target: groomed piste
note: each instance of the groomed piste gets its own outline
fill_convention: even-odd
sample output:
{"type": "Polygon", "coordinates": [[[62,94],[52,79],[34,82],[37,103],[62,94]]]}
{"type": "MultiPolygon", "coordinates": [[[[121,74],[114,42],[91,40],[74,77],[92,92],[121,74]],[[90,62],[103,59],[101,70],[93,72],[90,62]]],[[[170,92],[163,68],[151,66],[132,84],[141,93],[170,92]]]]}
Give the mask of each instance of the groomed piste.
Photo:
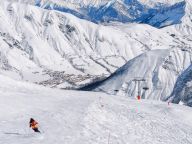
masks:
{"type": "Polygon", "coordinates": [[[86,92],[69,91],[55,90],[27,83],[17,82],[9,78],[0,76],[0,88],[0,105],[1,109],[0,122],[0,144],[7,144],[65,144],[143,144],[188,144],[192,143],[191,134],[192,136],[192,113],[191,108],[179,105],[169,104],[155,101],[130,99],[119,96],[120,97],[106,95],[102,93],[86,92]],[[35,133],[30,129],[28,124],[30,117],[34,117],[39,123],[41,134],[35,133]]]}

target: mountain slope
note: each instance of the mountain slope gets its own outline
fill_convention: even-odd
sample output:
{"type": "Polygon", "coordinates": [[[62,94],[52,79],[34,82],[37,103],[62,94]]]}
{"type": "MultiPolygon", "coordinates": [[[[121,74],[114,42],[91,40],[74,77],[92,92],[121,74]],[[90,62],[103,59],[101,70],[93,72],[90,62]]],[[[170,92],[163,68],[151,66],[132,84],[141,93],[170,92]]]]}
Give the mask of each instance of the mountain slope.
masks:
{"type": "Polygon", "coordinates": [[[1,109],[0,122],[1,129],[0,132],[0,143],[19,144],[33,143],[46,144],[58,143],[71,144],[96,144],[117,143],[126,144],[128,143],[143,144],[147,143],[152,144],[161,144],[166,143],[173,144],[190,143],[192,142],[191,135],[192,129],[191,120],[192,120],[190,108],[174,104],[169,106],[165,103],[153,101],[135,101],[137,100],[118,97],[114,97],[100,93],[66,91],[44,88],[43,87],[27,83],[22,83],[0,75],[0,82],[5,85],[0,85],[0,98],[1,96],[0,106],[4,108],[1,109]],[[28,122],[31,117],[35,118],[39,123],[42,134],[36,134],[28,128],[28,122]]]}
{"type": "Polygon", "coordinates": [[[1,50],[1,73],[16,79],[28,81],[37,83],[52,87],[67,88],[73,88],[100,79],[109,75],[132,58],[152,49],[162,49],[169,48],[175,45],[180,45],[180,40],[176,44],[174,38],[165,32],[147,25],[141,24],[121,24],[119,23],[107,26],[99,25],[83,20],[81,20],[69,14],[46,10],[30,5],[15,2],[1,1],[0,4],[0,19],[1,25],[0,30],[1,50]]]}
{"type": "MultiPolygon", "coordinates": [[[[145,98],[161,100],[167,100],[172,91],[177,78],[191,63],[191,18],[190,14],[192,9],[190,1],[163,1],[164,4],[151,1],[128,1],[126,2],[134,5],[139,3],[143,6],[151,8],[159,7],[165,9],[159,12],[161,12],[170,18],[171,26],[164,27],[159,29],[148,25],[149,19],[145,18],[148,24],[128,23],[123,24],[118,22],[97,24],[84,20],[78,18],[70,14],[53,10],[46,10],[45,7],[40,8],[34,5],[34,1],[26,1],[9,0],[0,2],[0,42],[1,46],[0,53],[0,73],[15,79],[27,81],[51,87],[68,89],[84,87],[86,85],[102,80],[111,75],[112,75],[108,80],[113,77],[113,73],[125,64],[135,62],[126,71],[120,83],[117,81],[113,87],[110,87],[110,82],[104,86],[103,87],[96,90],[103,90],[108,93],[114,93],[114,90],[119,90],[118,94],[122,94],[128,96],[137,96],[137,86],[132,81],[135,77],[146,78],[149,89],[146,94],[145,98]],[[178,24],[172,25],[172,15],[178,24]],[[180,15],[173,15],[177,8],[180,15]],[[183,4],[182,10],[179,8],[183,4]]],[[[162,20],[160,15],[155,15],[150,21],[156,23],[155,19],[162,20]]],[[[99,7],[107,1],[96,1],[99,3],[91,3],[99,7]]],[[[56,4],[65,5],[67,1],[55,1],[56,4]]],[[[51,4],[53,1],[41,1],[41,4],[51,4]]],[[[71,8],[79,2],[71,2],[71,8]]],[[[115,4],[118,4],[122,1],[114,1],[115,4]]],[[[90,3],[82,4],[88,6],[90,3]]],[[[116,80],[112,80],[114,84],[116,80]]],[[[137,17],[141,16],[138,13],[137,17]]]]}
{"type": "Polygon", "coordinates": [[[135,58],[131,60],[126,64],[119,69],[113,74],[108,78],[103,81],[89,85],[81,89],[86,90],[102,91],[104,92],[117,95],[123,95],[129,97],[136,97],[139,90],[139,95],[143,95],[143,98],[161,100],[165,100],[169,97],[171,93],[177,78],[183,71],[183,69],[186,69],[191,62],[191,54],[183,52],[180,48],[174,48],[173,49],[159,50],[152,50],[143,54],[142,54],[135,58]],[[138,89],[138,82],[135,82],[135,80],[141,80],[143,79],[146,81],[140,83],[138,89]],[[148,92],[143,90],[144,86],[148,88],[148,92]],[[184,59],[180,59],[182,55],[186,55],[184,59]]]}
{"type": "MultiPolygon", "coordinates": [[[[147,52],[130,61],[113,75],[103,81],[98,82],[81,89],[87,90],[91,90],[102,91],[109,93],[116,94],[122,94],[126,96],[132,97],[136,97],[138,94],[138,84],[133,81],[136,79],[145,79],[147,82],[143,82],[139,89],[141,95],[145,95],[145,98],[161,100],[165,101],[169,98],[171,94],[175,84],[177,77],[191,64],[192,54],[191,56],[192,43],[191,34],[192,27],[191,29],[192,22],[190,14],[192,9],[192,1],[186,1],[185,14],[181,19],[181,23],[163,28],[160,29],[167,33],[180,42],[181,43],[175,42],[176,46],[171,47],[171,49],[167,49],[166,55],[164,55],[160,52],[156,51],[151,52],[147,52]],[[142,88],[147,86],[149,90],[145,92],[142,88]],[[150,56],[152,52],[153,53],[153,57],[150,56]],[[156,60],[160,57],[160,60],[156,60]]],[[[177,96],[174,98],[177,99],[177,96]]]]}
{"type": "Polygon", "coordinates": [[[187,69],[182,73],[183,74],[179,76],[177,80],[172,93],[168,99],[172,102],[175,103],[181,103],[192,107],[192,99],[191,95],[192,91],[191,80],[192,82],[192,75],[191,77],[192,71],[192,66],[190,65],[188,69],[187,69]]]}
{"type": "Polygon", "coordinates": [[[149,1],[137,0],[111,0],[97,1],[89,0],[87,1],[83,0],[79,1],[59,0],[55,1],[51,0],[37,0],[32,2],[30,3],[32,3],[43,8],[48,9],[58,10],[59,11],[71,13],[81,18],[90,20],[97,23],[98,22],[120,21],[121,22],[131,22],[135,21],[136,22],[149,24],[156,27],[163,27],[169,25],[180,23],[181,18],[184,16],[185,12],[185,6],[186,4],[184,0],[180,0],[156,1],[155,2],[150,0],[149,1]]]}

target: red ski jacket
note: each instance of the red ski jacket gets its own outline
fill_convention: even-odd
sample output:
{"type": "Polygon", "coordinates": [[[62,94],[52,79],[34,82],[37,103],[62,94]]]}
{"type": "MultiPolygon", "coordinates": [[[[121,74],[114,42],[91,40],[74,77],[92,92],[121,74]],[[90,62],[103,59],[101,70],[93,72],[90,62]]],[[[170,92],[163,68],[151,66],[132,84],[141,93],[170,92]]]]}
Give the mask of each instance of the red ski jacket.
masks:
{"type": "Polygon", "coordinates": [[[33,129],[38,128],[38,122],[34,121],[30,123],[30,127],[33,129]]]}

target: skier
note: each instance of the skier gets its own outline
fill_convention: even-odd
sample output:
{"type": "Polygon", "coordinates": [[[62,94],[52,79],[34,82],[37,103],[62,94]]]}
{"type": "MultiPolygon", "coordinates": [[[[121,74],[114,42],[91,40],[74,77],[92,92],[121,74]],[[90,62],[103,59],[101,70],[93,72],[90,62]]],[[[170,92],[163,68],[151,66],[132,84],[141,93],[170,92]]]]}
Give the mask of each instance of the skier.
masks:
{"type": "Polygon", "coordinates": [[[39,129],[38,128],[38,122],[37,122],[32,118],[31,117],[29,124],[29,125],[34,131],[35,132],[39,132],[40,133],[39,129]]]}

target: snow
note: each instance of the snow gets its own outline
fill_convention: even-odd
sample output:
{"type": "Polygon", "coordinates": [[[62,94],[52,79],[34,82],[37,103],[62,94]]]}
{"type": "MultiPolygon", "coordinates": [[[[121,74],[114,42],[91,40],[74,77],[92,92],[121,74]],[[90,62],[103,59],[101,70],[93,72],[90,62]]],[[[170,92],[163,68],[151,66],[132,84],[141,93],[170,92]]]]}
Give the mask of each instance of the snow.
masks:
{"type": "Polygon", "coordinates": [[[16,81],[4,76],[0,76],[0,82],[4,84],[0,86],[0,95],[1,99],[0,104],[1,109],[0,122],[0,143],[19,144],[24,144],[28,143],[33,144],[57,144],[61,143],[66,144],[104,144],[109,143],[134,144],[143,144],[147,143],[152,144],[190,144],[192,141],[191,136],[192,132],[191,117],[192,112],[190,108],[183,106],[172,104],[168,106],[167,103],[145,100],[138,101],[134,99],[128,99],[120,96],[118,97],[107,95],[102,93],[71,91],[65,91],[46,88],[28,83],[16,81]],[[28,126],[29,117],[35,118],[39,123],[42,134],[35,134],[28,126]]]}

